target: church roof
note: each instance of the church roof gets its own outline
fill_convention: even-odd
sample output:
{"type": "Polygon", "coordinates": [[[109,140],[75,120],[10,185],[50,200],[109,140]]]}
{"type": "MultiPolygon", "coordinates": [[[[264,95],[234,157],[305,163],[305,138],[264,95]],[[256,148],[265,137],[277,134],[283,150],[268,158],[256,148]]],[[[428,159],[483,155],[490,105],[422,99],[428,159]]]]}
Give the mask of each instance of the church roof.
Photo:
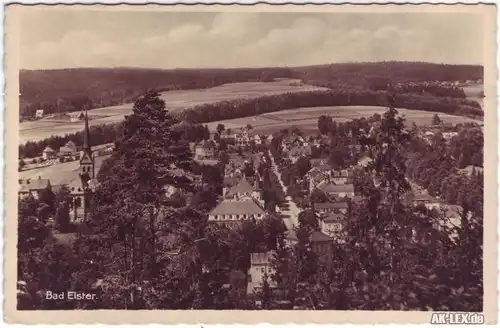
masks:
{"type": "Polygon", "coordinates": [[[210,213],[212,215],[222,215],[243,214],[251,214],[249,215],[258,214],[265,214],[265,212],[254,200],[248,199],[243,200],[234,201],[230,200],[224,200],[215,207],[210,213]]]}

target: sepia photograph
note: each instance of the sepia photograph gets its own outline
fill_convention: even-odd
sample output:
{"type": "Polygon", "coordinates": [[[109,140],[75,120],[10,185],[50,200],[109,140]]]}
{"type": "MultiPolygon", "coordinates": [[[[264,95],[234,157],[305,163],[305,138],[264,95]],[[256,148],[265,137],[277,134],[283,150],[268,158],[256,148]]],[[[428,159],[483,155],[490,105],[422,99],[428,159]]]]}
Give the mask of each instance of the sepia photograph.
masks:
{"type": "Polygon", "coordinates": [[[497,210],[496,7],[487,5],[323,6],[112,6],[14,5],[6,7],[6,51],[7,103],[6,120],[6,287],[7,317],[19,322],[46,323],[70,323],[82,322],[100,310],[122,310],[93,321],[117,323],[202,322],[208,312],[213,323],[306,322],[412,322],[409,315],[417,313],[417,322],[434,322],[434,313],[464,313],[466,324],[497,321],[497,210]],[[156,320],[135,310],[161,310],[156,320]]]}

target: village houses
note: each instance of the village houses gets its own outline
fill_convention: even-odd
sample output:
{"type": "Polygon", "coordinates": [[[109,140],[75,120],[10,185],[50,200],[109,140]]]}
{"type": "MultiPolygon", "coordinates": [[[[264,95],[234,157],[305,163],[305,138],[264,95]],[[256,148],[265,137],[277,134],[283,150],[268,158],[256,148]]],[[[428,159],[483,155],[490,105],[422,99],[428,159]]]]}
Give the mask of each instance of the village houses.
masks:
{"type": "Polygon", "coordinates": [[[195,157],[197,160],[214,159],[216,155],[216,145],[214,141],[212,140],[204,140],[199,143],[195,148],[195,157]]]}

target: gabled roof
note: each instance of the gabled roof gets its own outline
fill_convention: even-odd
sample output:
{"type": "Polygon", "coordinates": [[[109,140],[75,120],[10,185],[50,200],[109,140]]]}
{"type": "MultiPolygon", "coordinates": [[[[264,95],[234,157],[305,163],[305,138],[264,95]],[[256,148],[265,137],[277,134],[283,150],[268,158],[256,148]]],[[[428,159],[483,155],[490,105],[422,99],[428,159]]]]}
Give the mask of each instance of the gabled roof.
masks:
{"type": "Polygon", "coordinates": [[[240,179],[240,180],[235,186],[231,187],[228,191],[228,195],[234,195],[238,193],[250,193],[256,189],[250,184],[246,178],[242,178],[244,179],[240,179]]]}
{"type": "Polygon", "coordinates": [[[254,215],[257,214],[265,214],[265,212],[254,200],[250,199],[246,199],[244,200],[240,200],[236,201],[232,200],[224,200],[215,207],[210,213],[210,215],[228,215],[237,214],[235,215],[244,214],[254,215]]]}
{"type": "Polygon", "coordinates": [[[209,140],[203,140],[205,141],[201,141],[198,145],[198,147],[201,147],[205,149],[214,149],[216,146],[214,142],[215,141],[209,140]]]}
{"type": "Polygon", "coordinates": [[[54,150],[49,146],[48,146],[42,151],[45,152],[54,152],[54,150]]]}
{"type": "Polygon", "coordinates": [[[76,148],[76,144],[72,141],[71,140],[69,141],[65,144],[65,147],[74,148],[76,148]]]}
{"type": "Polygon", "coordinates": [[[321,242],[326,242],[333,241],[333,239],[327,235],[320,231],[313,231],[310,236],[310,240],[312,243],[321,242]]]}

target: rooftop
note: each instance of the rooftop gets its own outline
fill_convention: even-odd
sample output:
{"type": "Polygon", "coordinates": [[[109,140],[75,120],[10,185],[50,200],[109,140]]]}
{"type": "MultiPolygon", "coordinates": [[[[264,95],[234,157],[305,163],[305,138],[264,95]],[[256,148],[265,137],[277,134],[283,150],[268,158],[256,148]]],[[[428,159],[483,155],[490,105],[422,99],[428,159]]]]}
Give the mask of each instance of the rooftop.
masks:
{"type": "Polygon", "coordinates": [[[310,240],[312,243],[321,242],[333,241],[333,239],[327,235],[320,231],[313,231],[310,236],[310,240]]]}
{"type": "Polygon", "coordinates": [[[314,208],[317,209],[346,209],[348,208],[348,204],[345,202],[327,202],[323,203],[314,203],[314,208]]]}
{"type": "Polygon", "coordinates": [[[255,201],[251,199],[239,200],[235,201],[226,199],[217,205],[210,213],[210,215],[228,215],[237,214],[235,215],[243,214],[247,214],[251,215],[258,214],[265,214],[265,212],[255,201]]]}
{"type": "Polygon", "coordinates": [[[50,180],[48,179],[41,179],[40,177],[37,179],[29,179],[20,181],[20,192],[28,192],[32,190],[41,190],[46,188],[50,186],[50,180]]]}
{"type": "Polygon", "coordinates": [[[250,193],[256,189],[249,183],[249,182],[246,178],[242,178],[235,186],[231,187],[228,191],[228,195],[234,195],[238,193],[250,193]]]}
{"type": "Polygon", "coordinates": [[[354,192],[354,186],[351,184],[343,184],[339,185],[331,184],[332,183],[318,187],[323,191],[329,193],[334,193],[338,192],[339,193],[343,192],[347,193],[347,192],[351,193],[354,192]]]}
{"type": "Polygon", "coordinates": [[[340,213],[332,213],[321,219],[321,220],[326,223],[341,222],[345,220],[346,218],[346,216],[344,214],[340,213]]]}

